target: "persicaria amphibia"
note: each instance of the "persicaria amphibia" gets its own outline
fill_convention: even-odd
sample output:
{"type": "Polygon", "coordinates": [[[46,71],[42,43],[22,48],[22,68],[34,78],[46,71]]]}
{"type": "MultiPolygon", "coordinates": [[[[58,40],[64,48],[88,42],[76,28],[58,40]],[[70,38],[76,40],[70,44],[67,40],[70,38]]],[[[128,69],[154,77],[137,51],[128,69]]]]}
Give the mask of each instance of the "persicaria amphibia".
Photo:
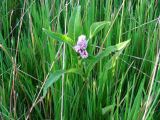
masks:
{"type": "Polygon", "coordinates": [[[87,58],[88,57],[88,53],[86,49],[87,47],[87,43],[86,36],[84,35],[82,35],[78,37],[78,39],[77,44],[74,46],[74,50],[78,53],[79,53],[82,58],[87,58]]]}

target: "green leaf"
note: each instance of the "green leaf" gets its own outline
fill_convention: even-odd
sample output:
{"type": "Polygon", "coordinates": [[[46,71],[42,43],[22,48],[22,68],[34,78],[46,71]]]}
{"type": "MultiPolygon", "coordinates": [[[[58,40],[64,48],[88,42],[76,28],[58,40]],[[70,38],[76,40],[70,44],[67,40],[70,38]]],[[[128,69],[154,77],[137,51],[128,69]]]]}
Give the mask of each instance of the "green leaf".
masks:
{"type": "Polygon", "coordinates": [[[102,109],[102,115],[104,115],[114,109],[115,105],[111,105],[107,106],[103,108],[102,109]]]}
{"type": "Polygon", "coordinates": [[[65,73],[65,70],[59,70],[51,74],[50,75],[44,86],[43,91],[43,96],[46,96],[47,92],[47,89],[61,77],[61,75],[65,73]]]}
{"type": "Polygon", "coordinates": [[[53,32],[44,28],[42,30],[50,37],[60,42],[63,42],[67,44],[72,47],[73,47],[74,43],[75,44],[72,39],[65,35],[58,33],[53,32]]]}
{"type": "Polygon", "coordinates": [[[138,118],[139,112],[141,111],[141,107],[142,95],[144,87],[144,79],[143,79],[140,85],[136,96],[135,97],[133,105],[130,112],[129,111],[128,118],[127,119],[129,120],[134,119],[132,120],[137,120],[138,118]]]}
{"type": "Polygon", "coordinates": [[[78,36],[82,34],[82,29],[81,14],[81,6],[76,6],[73,10],[73,14],[72,12],[71,17],[69,21],[68,30],[68,36],[70,37],[75,41],[76,40],[78,36]]]}
{"type": "Polygon", "coordinates": [[[90,39],[95,35],[101,30],[108,24],[109,24],[111,23],[106,21],[102,21],[100,22],[96,22],[91,25],[90,30],[90,36],[89,37],[90,39]]]}
{"type": "Polygon", "coordinates": [[[43,90],[43,97],[45,97],[47,93],[47,89],[54,83],[58,80],[59,80],[60,77],[64,74],[68,73],[72,73],[79,74],[82,78],[83,76],[81,75],[83,75],[80,69],[72,68],[73,69],[65,70],[60,70],[53,72],[55,73],[50,74],[50,75],[45,84],[43,90]]]}
{"type": "Polygon", "coordinates": [[[107,71],[114,67],[117,59],[119,57],[122,52],[122,50],[121,50],[117,52],[116,52],[106,64],[104,64],[104,70],[103,71],[105,75],[106,72],[107,71]]]}
{"type": "Polygon", "coordinates": [[[96,63],[97,63],[103,58],[107,56],[113,52],[117,52],[124,49],[128,44],[129,44],[130,40],[127,40],[127,41],[117,44],[113,46],[110,46],[103,51],[99,54],[91,59],[89,59],[86,71],[87,73],[87,77],[91,71],[94,67],[96,63]]]}

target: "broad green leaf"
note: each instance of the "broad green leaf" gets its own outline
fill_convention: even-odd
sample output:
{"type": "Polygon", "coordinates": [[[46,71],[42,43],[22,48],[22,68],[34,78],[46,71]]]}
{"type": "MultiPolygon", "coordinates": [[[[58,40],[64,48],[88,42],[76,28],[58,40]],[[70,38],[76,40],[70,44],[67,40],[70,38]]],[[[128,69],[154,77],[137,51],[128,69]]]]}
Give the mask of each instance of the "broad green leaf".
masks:
{"type": "Polygon", "coordinates": [[[47,93],[47,89],[54,83],[58,80],[59,80],[59,78],[63,75],[61,74],[72,73],[78,74],[82,77],[83,77],[82,74],[81,70],[74,68],[67,70],[60,70],[53,72],[55,73],[50,74],[50,75],[45,84],[43,90],[43,96],[45,97],[47,93]]]}
{"type": "Polygon", "coordinates": [[[44,86],[43,91],[43,96],[46,96],[47,92],[47,89],[61,77],[61,75],[65,73],[65,70],[59,70],[51,74],[50,75],[44,86]]]}
{"type": "Polygon", "coordinates": [[[76,6],[73,10],[73,14],[72,12],[71,17],[69,21],[68,30],[68,36],[70,37],[75,41],[76,40],[78,36],[82,34],[82,29],[81,14],[81,6],[76,6]]]}
{"type": "Polygon", "coordinates": [[[91,25],[90,30],[90,36],[89,37],[90,39],[94,36],[108,24],[109,24],[111,23],[106,21],[102,21],[100,22],[96,22],[91,25]]]}
{"type": "Polygon", "coordinates": [[[117,59],[120,55],[122,52],[122,50],[120,50],[120,51],[115,53],[115,55],[113,55],[109,61],[105,64],[104,65],[104,71],[102,72],[107,73],[105,72],[109,70],[113,67],[114,67],[117,59]]]}
{"type": "Polygon", "coordinates": [[[116,52],[122,50],[129,44],[130,40],[127,40],[127,41],[117,44],[116,45],[107,47],[106,49],[99,54],[88,61],[87,70],[86,71],[88,76],[89,74],[94,67],[97,62],[98,62],[103,58],[107,56],[113,52],[116,52]]]}
{"type": "Polygon", "coordinates": [[[74,68],[67,70],[66,73],[73,73],[78,74],[82,77],[83,77],[83,73],[80,69],[74,68]]]}
{"type": "Polygon", "coordinates": [[[72,39],[65,35],[58,33],[53,32],[49,30],[43,28],[43,31],[50,37],[58,41],[63,42],[67,44],[72,47],[73,47],[74,43],[72,39]]]}

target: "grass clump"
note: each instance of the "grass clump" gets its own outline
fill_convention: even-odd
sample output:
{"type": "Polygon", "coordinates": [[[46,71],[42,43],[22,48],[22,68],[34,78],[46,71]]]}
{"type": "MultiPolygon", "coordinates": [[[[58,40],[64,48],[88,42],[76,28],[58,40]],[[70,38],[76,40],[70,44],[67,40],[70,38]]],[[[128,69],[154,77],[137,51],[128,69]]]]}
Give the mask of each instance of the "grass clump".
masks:
{"type": "Polygon", "coordinates": [[[160,116],[159,107],[160,89],[160,72],[159,68],[160,44],[160,24],[158,21],[160,10],[160,2],[153,0],[148,1],[138,0],[91,0],[72,1],[58,0],[42,0],[38,1],[26,0],[2,0],[0,3],[0,119],[4,120],[9,119],[63,119],[67,120],[84,119],[106,119],[108,120],[113,119],[117,120],[121,119],[126,120],[158,120],[160,116]],[[85,49],[88,53],[88,57],[84,59],[73,49],[77,42],[78,38],[82,34],[86,36],[87,46],[85,49]]]}

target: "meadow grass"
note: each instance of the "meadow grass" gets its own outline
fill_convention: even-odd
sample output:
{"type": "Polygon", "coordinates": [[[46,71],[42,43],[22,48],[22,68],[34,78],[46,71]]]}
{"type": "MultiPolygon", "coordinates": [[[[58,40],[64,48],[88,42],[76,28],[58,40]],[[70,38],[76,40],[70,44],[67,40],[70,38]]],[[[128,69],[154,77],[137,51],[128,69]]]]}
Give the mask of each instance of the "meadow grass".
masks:
{"type": "Polygon", "coordinates": [[[47,119],[75,120],[79,119],[86,120],[99,120],[103,119],[108,120],[112,119],[117,120],[158,120],[160,117],[160,61],[160,8],[160,1],[156,0],[74,0],[1,0],[0,3],[0,119],[5,120],[19,120],[28,119],[32,120],[47,119]],[[90,57],[83,59],[74,51],[73,47],[76,43],[78,38],[81,34],[86,35],[88,42],[87,50],[90,57]]]}

